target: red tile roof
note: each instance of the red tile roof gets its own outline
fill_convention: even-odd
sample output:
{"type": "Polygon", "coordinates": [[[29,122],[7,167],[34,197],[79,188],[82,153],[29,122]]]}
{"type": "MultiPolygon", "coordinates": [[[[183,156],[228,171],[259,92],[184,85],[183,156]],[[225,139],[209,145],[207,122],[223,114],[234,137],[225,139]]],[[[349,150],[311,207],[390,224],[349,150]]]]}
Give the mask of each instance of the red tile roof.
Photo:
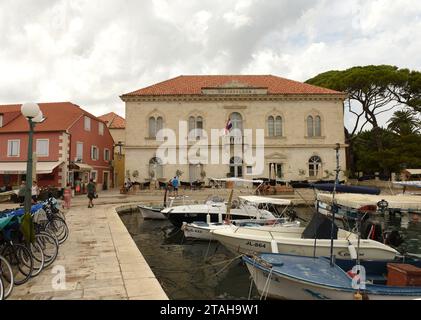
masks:
{"type": "MultiPolygon", "coordinates": [[[[42,123],[36,125],[35,132],[57,131],[65,131],[71,127],[81,116],[85,115],[102,122],[101,120],[71,102],[59,102],[57,103],[39,103],[40,108],[44,115],[45,119],[42,123]]],[[[0,133],[20,132],[24,132],[28,130],[28,122],[20,113],[21,105],[0,105],[0,113],[6,114],[12,112],[19,112],[19,116],[14,119],[0,128],[0,133]]]]}
{"type": "Polygon", "coordinates": [[[158,83],[153,85],[124,95],[125,96],[150,96],[173,95],[202,95],[202,88],[215,88],[227,86],[233,82],[238,82],[252,88],[268,88],[268,94],[341,94],[343,93],[332,90],[303,83],[271,75],[192,75],[188,76],[181,76],[158,83]]]}
{"type": "Polygon", "coordinates": [[[126,122],[124,118],[120,116],[113,112],[110,112],[110,113],[100,116],[99,118],[105,122],[110,129],[124,129],[125,127],[126,122]]]}

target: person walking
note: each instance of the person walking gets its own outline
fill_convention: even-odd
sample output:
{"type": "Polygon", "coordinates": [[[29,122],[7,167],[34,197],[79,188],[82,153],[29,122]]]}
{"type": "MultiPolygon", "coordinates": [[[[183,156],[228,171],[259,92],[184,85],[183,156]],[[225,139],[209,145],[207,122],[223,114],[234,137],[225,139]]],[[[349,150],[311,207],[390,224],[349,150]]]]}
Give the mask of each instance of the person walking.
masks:
{"type": "Polygon", "coordinates": [[[19,203],[23,203],[25,199],[26,187],[26,181],[22,181],[18,192],[18,201],[19,203]]]}
{"type": "Polygon", "coordinates": [[[32,188],[31,192],[32,198],[33,203],[37,203],[40,192],[39,188],[36,181],[33,181],[32,188]]]}
{"type": "Polygon", "coordinates": [[[174,191],[174,196],[176,196],[177,198],[178,194],[179,181],[177,176],[175,176],[172,180],[172,184],[174,191]]]}
{"type": "Polygon", "coordinates": [[[88,209],[94,207],[93,200],[94,199],[96,198],[96,186],[93,179],[91,177],[90,181],[87,186],[87,196],[89,199],[88,209]]]}

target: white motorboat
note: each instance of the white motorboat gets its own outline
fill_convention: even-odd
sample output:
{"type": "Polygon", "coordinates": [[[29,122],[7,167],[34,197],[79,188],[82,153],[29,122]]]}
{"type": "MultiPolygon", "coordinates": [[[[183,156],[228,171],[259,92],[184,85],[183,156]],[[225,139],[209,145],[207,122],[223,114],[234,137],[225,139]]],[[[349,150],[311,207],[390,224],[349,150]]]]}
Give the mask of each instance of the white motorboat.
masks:
{"type": "MultiPolygon", "coordinates": [[[[261,219],[250,219],[240,220],[222,221],[222,215],[218,215],[221,220],[217,222],[211,222],[195,221],[191,223],[183,222],[182,228],[185,237],[189,239],[210,240],[215,240],[211,231],[229,228],[234,226],[251,227],[257,227],[270,226],[271,229],[281,226],[286,227],[299,227],[301,222],[292,220],[295,218],[261,219]]],[[[256,196],[243,196],[239,198],[243,203],[252,205],[256,207],[262,207],[269,210],[269,207],[283,206],[287,207],[292,204],[291,200],[273,198],[256,196]]],[[[275,210],[279,213],[278,209],[275,210]]],[[[287,210],[283,210],[284,213],[287,210]]]]}
{"type": "Polygon", "coordinates": [[[291,221],[287,218],[277,218],[279,219],[261,220],[253,219],[230,221],[232,222],[220,222],[214,223],[198,222],[188,223],[190,224],[184,222],[181,228],[183,230],[185,238],[189,239],[202,240],[216,240],[213,235],[212,231],[218,230],[229,229],[234,227],[239,226],[247,228],[249,227],[254,228],[262,228],[267,227],[266,230],[273,230],[279,227],[287,228],[288,227],[300,227],[300,221],[291,221]]]}
{"type": "Polygon", "coordinates": [[[143,218],[147,220],[165,220],[168,218],[163,214],[161,212],[164,208],[164,206],[152,206],[142,205],[138,205],[138,207],[140,211],[143,218]]]}
{"type": "MultiPolygon", "coordinates": [[[[162,211],[175,226],[180,228],[183,224],[183,222],[191,223],[196,221],[217,222],[227,219],[227,204],[224,202],[208,202],[204,204],[188,205],[166,208],[162,211]]],[[[259,209],[256,205],[256,203],[250,202],[248,197],[239,197],[238,207],[230,209],[229,220],[258,219],[277,219],[270,211],[263,209],[259,209]]]]}
{"type": "MultiPolygon", "coordinates": [[[[312,230],[314,224],[310,223],[306,228],[301,227],[281,228],[280,230],[274,229],[270,230],[259,228],[234,227],[229,229],[212,230],[213,237],[228,249],[235,254],[278,253],[306,256],[329,256],[331,248],[330,230],[320,231],[317,229],[312,230]],[[318,234],[318,239],[314,239],[314,234],[318,234]],[[321,238],[322,233],[326,235],[321,238]]],[[[398,253],[396,250],[382,243],[369,239],[361,239],[359,245],[360,250],[359,255],[361,259],[378,260],[382,260],[393,259],[398,253]]],[[[354,257],[355,253],[355,249],[358,245],[358,238],[356,234],[341,229],[337,229],[337,235],[333,241],[333,254],[339,258],[346,259],[350,259],[354,257]]],[[[324,224],[325,226],[331,223],[329,219],[325,218],[327,220],[324,224]]],[[[323,222],[319,222],[315,224],[323,227],[323,222]]],[[[320,218],[325,216],[318,215],[320,218]]]]}

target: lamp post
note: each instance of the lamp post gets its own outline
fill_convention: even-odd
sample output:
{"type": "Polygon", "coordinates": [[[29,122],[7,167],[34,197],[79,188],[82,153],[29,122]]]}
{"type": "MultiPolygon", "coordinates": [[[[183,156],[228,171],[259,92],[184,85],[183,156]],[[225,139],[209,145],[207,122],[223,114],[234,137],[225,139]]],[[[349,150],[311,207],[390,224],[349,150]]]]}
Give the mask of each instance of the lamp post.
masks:
{"type": "Polygon", "coordinates": [[[21,106],[21,112],[23,116],[27,118],[29,125],[28,153],[27,167],[26,174],[26,185],[24,207],[25,213],[30,213],[31,207],[32,184],[32,180],[33,152],[33,136],[35,124],[42,121],[43,115],[39,107],[36,103],[26,103],[21,106]]]}
{"type": "Polygon", "coordinates": [[[119,140],[117,144],[114,144],[116,145],[114,146],[119,148],[118,151],[118,155],[119,159],[121,159],[122,153],[122,149],[123,143],[120,141],[119,140]]]}

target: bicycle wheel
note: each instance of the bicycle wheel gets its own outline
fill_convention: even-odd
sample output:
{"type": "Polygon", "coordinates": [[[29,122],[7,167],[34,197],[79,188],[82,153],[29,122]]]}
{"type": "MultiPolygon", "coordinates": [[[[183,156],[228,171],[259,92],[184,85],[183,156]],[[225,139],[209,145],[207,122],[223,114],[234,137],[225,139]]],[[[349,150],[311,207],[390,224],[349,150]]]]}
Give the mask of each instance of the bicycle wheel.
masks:
{"type": "Polygon", "coordinates": [[[4,257],[0,255],[0,281],[1,279],[3,283],[4,295],[4,299],[8,299],[7,298],[11,293],[13,289],[14,284],[13,281],[14,278],[12,269],[8,261],[4,257]],[[11,279],[11,282],[10,280],[8,281],[7,279],[11,279]]]}
{"type": "Polygon", "coordinates": [[[56,217],[47,223],[45,230],[49,230],[54,233],[58,240],[60,245],[61,244],[63,243],[67,240],[69,232],[66,222],[63,219],[56,217]]]}
{"type": "Polygon", "coordinates": [[[0,301],[3,300],[4,300],[4,291],[3,282],[1,278],[0,279],[0,301]]]}
{"type": "Polygon", "coordinates": [[[35,242],[30,244],[29,247],[30,252],[33,259],[33,269],[31,275],[31,277],[35,277],[40,274],[44,267],[45,261],[43,251],[40,245],[35,241],[35,242]]]}
{"type": "Polygon", "coordinates": [[[35,236],[35,240],[37,244],[41,247],[44,257],[44,268],[46,268],[52,264],[55,261],[58,254],[59,247],[58,240],[53,236],[49,233],[44,231],[37,234],[35,236]]]}
{"type": "Polygon", "coordinates": [[[8,282],[12,281],[16,285],[20,285],[26,283],[30,279],[33,269],[33,259],[30,252],[24,245],[16,244],[8,244],[3,250],[2,255],[8,260],[10,265],[12,269],[13,281],[7,273],[5,276],[8,282]]]}

